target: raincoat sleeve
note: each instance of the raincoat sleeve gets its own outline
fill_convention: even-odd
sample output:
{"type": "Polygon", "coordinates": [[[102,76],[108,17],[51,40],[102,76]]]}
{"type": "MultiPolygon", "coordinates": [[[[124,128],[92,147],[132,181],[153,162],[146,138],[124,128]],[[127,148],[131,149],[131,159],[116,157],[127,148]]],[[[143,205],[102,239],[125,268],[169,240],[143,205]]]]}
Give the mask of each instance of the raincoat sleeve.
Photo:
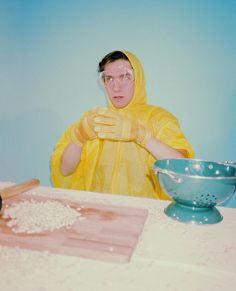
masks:
{"type": "Polygon", "coordinates": [[[162,118],[161,120],[157,121],[158,127],[157,131],[157,135],[156,137],[164,143],[180,151],[187,158],[194,158],[194,151],[191,145],[188,140],[187,140],[180,127],[178,119],[170,113],[166,112],[162,118]]]}
{"type": "Polygon", "coordinates": [[[51,160],[51,171],[52,177],[51,175],[53,185],[54,187],[65,188],[69,188],[69,189],[73,188],[74,181],[79,181],[81,181],[79,186],[77,182],[76,188],[81,189],[85,188],[82,184],[83,179],[79,177],[82,176],[82,172],[83,172],[80,168],[80,164],[78,165],[76,170],[70,175],[66,176],[63,176],[60,169],[61,163],[61,159],[64,151],[71,141],[71,132],[72,128],[77,124],[75,123],[68,128],[67,128],[63,135],[57,144],[52,155],[51,160]]]}
{"type": "MultiPolygon", "coordinates": [[[[194,158],[194,151],[192,147],[181,130],[179,123],[177,118],[167,111],[159,109],[152,122],[153,129],[155,133],[155,137],[164,143],[181,152],[187,158],[194,158]]],[[[155,187],[159,199],[168,200],[172,200],[165,192],[161,187],[158,181],[152,172],[153,180],[155,187]]]]}

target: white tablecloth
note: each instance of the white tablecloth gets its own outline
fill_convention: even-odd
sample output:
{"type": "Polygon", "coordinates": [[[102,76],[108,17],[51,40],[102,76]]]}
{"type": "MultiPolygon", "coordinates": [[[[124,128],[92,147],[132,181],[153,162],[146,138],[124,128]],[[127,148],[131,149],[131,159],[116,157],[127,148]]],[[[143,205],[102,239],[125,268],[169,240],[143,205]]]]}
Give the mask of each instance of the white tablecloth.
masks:
{"type": "MultiPolygon", "coordinates": [[[[0,246],[0,290],[6,291],[10,290],[39,291],[47,290],[64,291],[70,290],[93,291],[121,291],[182,290],[194,291],[225,290],[236,290],[236,209],[230,208],[219,208],[224,218],[222,222],[212,225],[196,225],[180,223],[169,218],[163,213],[163,209],[170,202],[142,198],[60,189],[45,187],[39,187],[29,192],[33,195],[48,196],[59,196],[89,202],[144,208],[148,209],[149,213],[144,229],[137,247],[129,263],[111,263],[70,256],[56,255],[51,253],[25,250],[0,246]]],[[[0,189],[12,185],[8,182],[0,182],[0,189]]]]}

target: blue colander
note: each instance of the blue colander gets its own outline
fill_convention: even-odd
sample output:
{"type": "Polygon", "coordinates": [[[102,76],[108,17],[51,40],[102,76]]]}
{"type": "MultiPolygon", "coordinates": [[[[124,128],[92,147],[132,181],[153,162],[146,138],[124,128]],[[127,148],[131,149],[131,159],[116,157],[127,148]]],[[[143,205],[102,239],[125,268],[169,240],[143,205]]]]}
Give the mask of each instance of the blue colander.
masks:
{"type": "Polygon", "coordinates": [[[154,163],[153,169],[158,178],[161,186],[168,196],[172,198],[173,202],[164,209],[165,213],[170,217],[176,220],[187,223],[206,224],[211,224],[219,222],[224,218],[215,206],[227,200],[232,196],[236,189],[236,167],[234,162],[231,163],[207,161],[194,159],[166,159],[164,160],[159,160],[154,163]]]}

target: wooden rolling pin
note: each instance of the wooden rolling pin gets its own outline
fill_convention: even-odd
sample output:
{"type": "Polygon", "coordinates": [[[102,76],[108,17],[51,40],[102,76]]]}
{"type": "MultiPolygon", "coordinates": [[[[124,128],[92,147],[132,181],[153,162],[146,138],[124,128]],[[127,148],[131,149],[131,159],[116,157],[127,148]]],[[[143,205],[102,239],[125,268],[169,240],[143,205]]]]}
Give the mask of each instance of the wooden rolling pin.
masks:
{"type": "Polygon", "coordinates": [[[14,196],[22,193],[34,188],[40,185],[40,181],[37,179],[31,179],[31,180],[17,184],[14,185],[0,190],[0,209],[1,211],[2,204],[2,200],[4,200],[10,198],[14,196]]]}

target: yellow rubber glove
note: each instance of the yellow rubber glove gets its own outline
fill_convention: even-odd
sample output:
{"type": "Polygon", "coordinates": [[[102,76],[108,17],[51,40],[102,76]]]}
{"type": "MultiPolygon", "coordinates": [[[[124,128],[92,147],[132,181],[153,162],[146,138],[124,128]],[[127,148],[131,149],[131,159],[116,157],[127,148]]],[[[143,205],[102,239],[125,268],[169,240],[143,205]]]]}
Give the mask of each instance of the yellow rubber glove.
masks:
{"type": "Polygon", "coordinates": [[[144,147],[148,144],[147,143],[151,137],[151,133],[146,129],[145,125],[138,120],[134,120],[130,115],[120,113],[108,108],[100,109],[97,111],[98,116],[94,118],[96,125],[94,129],[97,132],[98,138],[105,139],[125,141],[133,141],[144,147]]]}
{"type": "Polygon", "coordinates": [[[94,130],[95,125],[96,125],[94,121],[95,117],[98,117],[97,112],[99,109],[100,108],[96,108],[92,110],[85,113],[79,123],[74,126],[71,131],[71,141],[76,144],[82,147],[84,143],[88,141],[88,140],[92,140],[98,138],[97,134],[94,130]]]}

